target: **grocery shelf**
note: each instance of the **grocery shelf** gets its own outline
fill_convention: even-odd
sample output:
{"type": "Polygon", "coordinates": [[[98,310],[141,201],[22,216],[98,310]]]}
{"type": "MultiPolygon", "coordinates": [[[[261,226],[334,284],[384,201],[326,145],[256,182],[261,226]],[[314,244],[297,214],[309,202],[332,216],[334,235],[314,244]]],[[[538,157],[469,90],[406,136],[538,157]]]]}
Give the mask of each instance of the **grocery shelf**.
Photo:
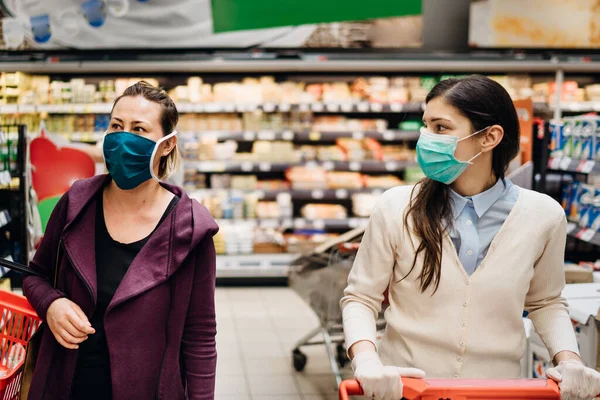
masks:
{"type": "MultiPolygon", "coordinates": [[[[296,141],[334,141],[339,138],[351,138],[359,140],[365,138],[372,138],[381,141],[414,141],[418,139],[420,134],[418,130],[397,130],[375,131],[330,131],[308,130],[295,131],[289,130],[276,131],[274,130],[263,130],[259,131],[230,132],[222,131],[209,131],[197,132],[197,134],[207,137],[213,137],[221,141],[229,140],[240,141],[273,140],[296,141]]],[[[196,134],[196,132],[182,132],[182,136],[196,134]]]]}
{"type": "MultiPolygon", "coordinates": [[[[567,102],[561,103],[560,107],[563,112],[600,112],[600,101],[589,101],[587,102],[567,102]]],[[[550,108],[554,109],[555,107],[551,104],[550,108]]]]}
{"type": "Polygon", "coordinates": [[[381,172],[391,172],[402,171],[409,167],[417,166],[416,161],[329,161],[318,162],[313,161],[294,163],[283,162],[233,161],[205,161],[185,160],[186,166],[190,168],[194,166],[201,173],[223,173],[254,172],[282,172],[293,166],[303,166],[309,168],[317,168],[321,167],[329,171],[381,172]]]}
{"type": "Polygon", "coordinates": [[[371,194],[375,196],[381,195],[386,189],[374,188],[363,188],[357,189],[339,188],[337,189],[308,189],[304,190],[296,189],[266,190],[256,189],[250,190],[228,189],[199,189],[194,192],[199,194],[206,193],[222,192],[225,191],[233,193],[252,193],[256,195],[259,200],[272,200],[276,198],[279,193],[289,193],[294,200],[342,200],[351,198],[355,194],[371,194]]]}
{"type": "Polygon", "coordinates": [[[245,278],[249,277],[268,278],[272,278],[287,277],[290,266],[292,262],[299,255],[295,254],[282,253],[278,254],[257,254],[235,255],[217,255],[216,260],[216,270],[217,278],[245,278]]]}
{"type": "Polygon", "coordinates": [[[579,240],[589,243],[596,246],[600,246],[600,232],[595,231],[591,229],[587,229],[579,227],[575,222],[569,222],[567,226],[567,231],[568,235],[579,240]]]}
{"type": "Polygon", "coordinates": [[[550,157],[548,164],[548,170],[556,171],[585,174],[600,174],[600,163],[592,160],[574,160],[568,157],[550,157]]]}
{"type": "Polygon", "coordinates": [[[252,227],[275,228],[285,227],[291,229],[328,230],[326,229],[337,230],[348,230],[360,227],[364,227],[368,222],[368,218],[325,219],[313,220],[302,218],[266,218],[262,219],[218,219],[217,222],[220,225],[247,225],[252,227]]]}

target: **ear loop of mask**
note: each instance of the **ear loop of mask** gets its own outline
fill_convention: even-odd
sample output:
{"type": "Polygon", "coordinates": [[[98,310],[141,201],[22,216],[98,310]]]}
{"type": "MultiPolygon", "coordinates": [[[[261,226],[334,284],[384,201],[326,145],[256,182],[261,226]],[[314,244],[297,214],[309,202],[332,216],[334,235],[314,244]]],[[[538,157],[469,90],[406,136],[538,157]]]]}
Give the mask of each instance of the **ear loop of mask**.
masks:
{"type": "Polygon", "coordinates": [[[175,136],[178,132],[175,130],[170,134],[164,137],[157,141],[151,156],[149,168],[150,168],[150,172],[153,178],[160,182],[160,179],[156,175],[153,166],[153,162],[157,152],[161,144],[171,138],[175,136]]]}
{"type": "MultiPolygon", "coordinates": [[[[482,129],[464,138],[458,140],[458,142],[465,140],[479,134],[480,133],[490,128],[490,126],[487,127],[482,129]]],[[[471,164],[472,164],[472,161],[482,154],[482,152],[480,152],[474,156],[470,159],[465,162],[471,164]]]]}

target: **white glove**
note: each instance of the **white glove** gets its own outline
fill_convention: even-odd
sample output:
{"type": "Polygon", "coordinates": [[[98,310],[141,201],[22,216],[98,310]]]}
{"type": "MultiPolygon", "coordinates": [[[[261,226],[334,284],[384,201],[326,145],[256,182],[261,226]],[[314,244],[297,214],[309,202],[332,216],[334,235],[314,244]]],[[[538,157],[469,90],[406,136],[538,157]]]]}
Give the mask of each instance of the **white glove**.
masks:
{"type": "Polygon", "coordinates": [[[377,353],[373,351],[359,352],[352,361],[352,367],[354,372],[354,376],[358,381],[363,389],[365,396],[373,397],[378,400],[398,400],[402,399],[403,391],[402,377],[421,378],[425,378],[425,372],[419,369],[413,368],[403,368],[392,366],[383,366],[383,365],[377,353]]]}
{"type": "Polygon", "coordinates": [[[600,373],[593,369],[586,367],[580,362],[573,360],[559,362],[559,366],[548,369],[546,373],[547,377],[558,383],[561,393],[561,400],[587,400],[594,399],[600,392],[600,373]]]}

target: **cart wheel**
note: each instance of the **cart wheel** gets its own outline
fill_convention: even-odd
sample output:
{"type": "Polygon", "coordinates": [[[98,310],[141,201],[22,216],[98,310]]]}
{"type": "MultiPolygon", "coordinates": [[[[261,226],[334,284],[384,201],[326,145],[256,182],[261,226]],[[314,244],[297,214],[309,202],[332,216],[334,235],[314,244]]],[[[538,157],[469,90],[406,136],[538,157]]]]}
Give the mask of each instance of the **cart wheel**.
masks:
{"type": "Polygon", "coordinates": [[[292,353],[293,359],[293,365],[295,370],[299,372],[303,371],[307,363],[307,356],[298,349],[294,349],[292,353]]]}
{"type": "Polygon", "coordinates": [[[337,360],[339,364],[342,368],[350,361],[347,355],[346,349],[345,348],[342,344],[338,344],[336,348],[337,354],[337,360]]]}

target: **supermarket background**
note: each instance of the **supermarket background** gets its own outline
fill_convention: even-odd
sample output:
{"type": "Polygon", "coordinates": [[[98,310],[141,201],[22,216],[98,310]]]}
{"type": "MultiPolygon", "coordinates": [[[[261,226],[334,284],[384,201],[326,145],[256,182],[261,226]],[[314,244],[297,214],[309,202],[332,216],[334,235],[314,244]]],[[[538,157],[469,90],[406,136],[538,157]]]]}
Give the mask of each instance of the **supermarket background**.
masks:
{"type": "MultiPolygon", "coordinates": [[[[570,221],[564,271],[570,284],[565,291],[586,364],[599,367],[597,318],[600,314],[600,180],[600,0],[406,0],[402,2],[348,0],[342,11],[332,0],[305,0],[302,5],[262,0],[148,0],[2,0],[0,6],[2,20],[0,56],[0,257],[24,263],[31,259],[54,204],[75,180],[104,172],[102,161],[94,158],[107,123],[112,101],[129,85],[141,79],[165,87],[176,102],[181,115],[178,130],[184,161],[179,181],[186,191],[208,208],[221,226],[217,237],[218,399],[335,399],[336,367],[341,377],[350,376],[338,326],[337,302],[352,255],[338,255],[334,243],[359,240],[376,198],[388,188],[417,182],[423,176],[413,156],[426,94],[440,79],[472,73],[484,74],[500,82],[513,97],[522,124],[521,153],[511,164],[510,177],[519,185],[550,194],[562,203],[570,221]],[[331,345],[297,346],[309,339],[320,340],[323,332],[331,345]]],[[[549,357],[529,324],[530,338],[522,376],[541,377],[549,357]]],[[[20,292],[20,276],[3,270],[2,288],[20,292]]]]}

